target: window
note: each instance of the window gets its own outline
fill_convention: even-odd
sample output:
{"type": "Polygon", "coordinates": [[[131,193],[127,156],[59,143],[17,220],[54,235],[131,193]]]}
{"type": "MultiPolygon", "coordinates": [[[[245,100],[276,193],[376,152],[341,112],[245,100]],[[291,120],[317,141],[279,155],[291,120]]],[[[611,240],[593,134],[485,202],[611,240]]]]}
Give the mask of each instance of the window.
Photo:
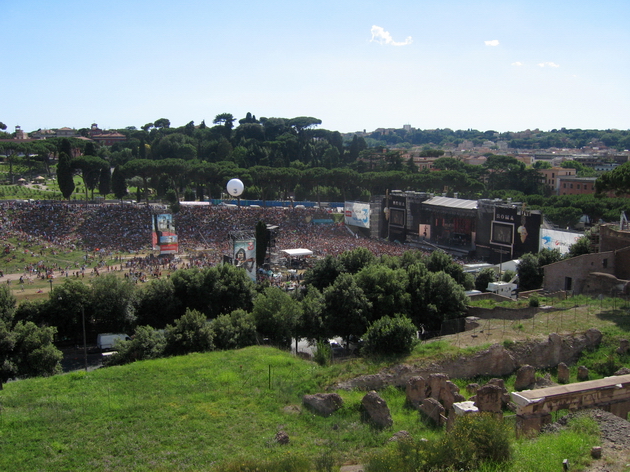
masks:
{"type": "Polygon", "coordinates": [[[573,290],[572,289],[572,278],[570,277],[565,277],[565,286],[564,290],[569,291],[573,290]]]}
{"type": "Polygon", "coordinates": [[[603,258],[602,263],[603,268],[607,268],[608,263],[608,259],[604,259],[603,258]]]}

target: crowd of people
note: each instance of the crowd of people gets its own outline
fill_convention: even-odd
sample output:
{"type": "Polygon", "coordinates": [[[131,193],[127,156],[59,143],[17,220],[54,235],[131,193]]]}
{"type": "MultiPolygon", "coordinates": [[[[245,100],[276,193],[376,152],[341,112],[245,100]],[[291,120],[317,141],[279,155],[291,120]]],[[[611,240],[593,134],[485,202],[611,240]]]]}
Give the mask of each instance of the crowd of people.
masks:
{"type": "MultiPolygon", "coordinates": [[[[171,271],[179,268],[211,266],[221,262],[225,256],[230,256],[230,232],[248,231],[254,234],[256,225],[259,221],[278,227],[274,252],[294,248],[309,248],[316,257],[334,256],[357,247],[366,247],[376,254],[400,255],[406,248],[401,245],[373,239],[358,237],[350,232],[343,223],[333,222],[327,210],[316,208],[289,208],[275,207],[257,208],[217,206],[213,205],[195,206],[184,206],[172,216],[179,243],[179,253],[187,255],[186,260],[158,259],[139,257],[128,259],[117,267],[101,267],[99,271],[124,270],[132,274],[141,273],[145,276],[155,276],[164,270],[171,271]]],[[[121,253],[150,253],[152,249],[152,215],[166,212],[163,208],[137,204],[80,204],[60,202],[1,202],[0,207],[0,239],[16,238],[23,243],[22,252],[30,245],[45,244],[51,253],[82,250],[86,251],[86,262],[97,253],[106,254],[110,256],[121,253]]],[[[25,272],[38,276],[62,270],[66,276],[85,271],[79,267],[39,266],[24,268],[25,272]]]]}

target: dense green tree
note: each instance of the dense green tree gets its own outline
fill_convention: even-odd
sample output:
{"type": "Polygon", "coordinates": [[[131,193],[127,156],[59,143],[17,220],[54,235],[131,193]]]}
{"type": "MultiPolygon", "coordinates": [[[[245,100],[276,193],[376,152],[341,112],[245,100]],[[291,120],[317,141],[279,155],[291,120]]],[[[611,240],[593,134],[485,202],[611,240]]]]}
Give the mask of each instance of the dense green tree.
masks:
{"type": "Polygon", "coordinates": [[[257,296],[254,301],[252,311],[258,332],[269,340],[272,345],[286,348],[290,347],[291,341],[300,316],[301,305],[286,292],[275,286],[271,286],[266,288],[263,293],[257,296]]]}
{"type": "MultiPolygon", "coordinates": [[[[204,272],[197,268],[192,268],[188,269],[181,269],[176,271],[171,275],[170,280],[173,284],[174,298],[179,301],[171,306],[178,307],[175,312],[179,311],[177,318],[182,317],[187,308],[193,310],[199,311],[208,317],[209,306],[208,295],[204,280],[205,276],[204,272]]],[[[168,287],[159,285],[156,289],[168,291],[168,287]]]]}
{"type": "Polygon", "coordinates": [[[58,340],[63,341],[71,341],[79,345],[83,338],[83,316],[85,313],[86,325],[90,338],[95,342],[96,330],[92,328],[90,321],[91,303],[91,294],[90,288],[79,280],[70,278],[65,278],[61,284],[56,284],[50,294],[49,300],[46,301],[41,308],[45,323],[57,327],[58,340]]]}
{"type": "Polygon", "coordinates": [[[238,309],[228,314],[220,315],[211,322],[211,327],[215,334],[214,342],[217,349],[240,349],[257,343],[256,321],[253,314],[247,312],[241,309],[238,309]]]}
{"type": "Polygon", "coordinates": [[[146,125],[144,125],[148,127],[163,128],[169,128],[170,126],[170,120],[169,120],[165,118],[160,118],[160,119],[153,121],[155,122],[151,125],[153,126],[146,125]]]}
{"type": "Polygon", "coordinates": [[[467,298],[463,287],[446,272],[441,271],[439,272],[430,272],[425,285],[426,291],[427,323],[424,325],[431,326],[435,326],[437,321],[442,322],[448,320],[452,320],[461,317],[466,311],[467,298]]]}
{"type": "Polygon", "coordinates": [[[174,325],[168,325],[165,330],[166,346],[165,344],[165,355],[183,355],[195,352],[206,352],[214,349],[214,332],[203,314],[195,310],[187,309],[184,315],[176,321],[174,325]]]}
{"type": "Polygon", "coordinates": [[[591,253],[591,243],[589,235],[585,235],[580,238],[573,244],[569,247],[569,251],[566,257],[571,258],[569,257],[574,257],[591,253]]]}
{"type": "Polygon", "coordinates": [[[562,255],[559,249],[553,249],[543,248],[537,255],[541,268],[546,265],[554,263],[559,261],[562,259],[562,255]]]}
{"type": "Polygon", "coordinates": [[[178,271],[170,278],[152,280],[137,291],[136,313],[138,325],[149,325],[157,329],[163,329],[168,324],[174,323],[177,318],[181,317],[185,310],[184,301],[176,296],[173,280],[182,280],[176,275],[178,271]]]}
{"type": "Polygon", "coordinates": [[[373,264],[366,266],[355,275],[355,279],[357,284],[363,291],[372,306],[366,315],[367,321],[372,322],[384,316],[396,313],[400,313],[407,314],[410,307],[411,295],[405,291],[408,284],[407,275],[405,269],[391,269],[379,264],[373,264]]]}
{"type": "Polygon", "coordinates": [[[230,313],[237,309],[242,309],[246,311],[251,311],[252,307],[254,291],[254,284],[244,269],[230,264],[221,264],[204,270],[204,285],[206,292],[206,298],[208,305],[207,312],[209,318],[214,318],[222,314],[230,313]]]}
{"type": "Polygon", "coordinates": [[[522,256],[517,267],[517,271],[519,278],[519,291],[527,291],[541,288],[543,283],[543,274],[540,267],[539,261],[537,256],[531,253],[527,253],[522,256]]]}
{"type": "Polygon", "coordinates": [[[497,281],[497,274],[493,268],[483,268],[477,275],[475,279],[475,289],[483,292],[487,291],[488,284],[497,281]]]}
{"type": "Polygon", "coordinates": [[[382,317],[373,322],[368,328],[363,338],[364,344],[362,350],[362,354],[391,355],[406,355],[410,353],[417,342],[417,332],[416,328],[410,319],[400,314],[393,317],[387,316],[382,317]]]}
{"type": "Polygon", "coordinates": [[[345,272],[352,274],[355,274],[364,268],[376,262],[376,258],[370,250],[364,247],[359,247],[349,251],[344,252],[339,256],[339,260],[343,267],[345,272]]]}
{"type": "Polygon", "coordinates": [[[197,143],[193,137],[180,133],[173,133],[162,137],[157,142],[152,145],[151,151],[153,159],[179,159],[187,161],[194,160],[197,156],[197,143]]]}
{"type": "Polygon", "coordinates": [[[302,306],[300,313],[301,315],[296,324],[295,336],[296,340],[304,338],[315,341],[316,340],[323,341],[327,336],[326,328],[324,322],[324,314],[325,304],[323,295],[318,289],[313,286],[306,286],[304,290],[298,292],[299,300],[302,306]]]}
{"type": "Polygon", "coordinates": [[[362,289],[358,286],[353,276],[346,273],[342,273],[334,280],[333,284],[323,290],[324,301],[325,305],[324,316],[324,322],[331,335],[328,337],[337,336],[341,336],[348,347],[350,336],[361,337],[365,332],[367,328],[367,316],[371,307],[370,303],[362,289]]]}
{"type": "Polygon", "coordinates": [[[148,159],[135,159],[128,162],[123,166],[122,170],[127,179],[136,176],[141,178],[143,183],[143,189],[147,206],[149,205],[149,180],[154,177],[157,171],[156,162],[148,159]]]}
{"type": "Polygon", "coordinates": [[[605,192],[613,192],[619,196],[630,194],[630,161],[610,171],[605,173],[597,179],[595,186],[597,194],[601,194],[605,192]]]}
{"type": "Polygon", "coordinates": [[[132,332],[136,324],[135,301],[136,297],[135,286],[130,280],[119,278],[112,274],[98,276],[92,280],[90,299],[90,311],[86,311],[86,315],[90,320],[92,325],[98,333],[109,332],[120,332],[127,333],[132,332]]]}
{"type": "Polygon", "coordinates": [[[12,378],[17,378],[54,375],[61,372],[60,362],[63,354],[53,346],[53,341],[56,330],[54,327],[39,327],[31,321],[14,320],[16,301],[8,286],[0,286],[0,391],[3,383],[12,378]]]}
{"type": "Polygon", "coordinates": [[[92,191],[92,198],[95,187],[96,188],[102,169],[110,167],[106,160],[99,158],[101,157],[85,155],[86,156],[78,156],[71,160],[71,164],[74,169],[80,170],[85,190],[85,199],[87,204],[88,198],[88,190],[92,191]]]}
{"type": "Polygon", "coordinates": [[[162,357],[164,353],[166,345],[166,339],[164,334],[161,330],[157,330],[150,326],[137,326],[131,340],[123,341],[119,341],[116,345],[116,351],[107,361],[106,366],[121,365],[142,360],[156,359],[162,357]]]}
{"type": "Polygon", "coordinates": [[[341,273],[346,270],[338,258],[329,255],[321,259],[317,260],[314,266],[304,274],[304,284],[308,286],[312,286],[322,291],[327,287],[333,284],[336,279],[341,273]]]}
{"type": "Polygon", "coordinates": [[[432,252],[426,261],[427,269],[431,272],[436,272],[443,271],[449,275],[458,283],[468,290],[472,289],[472,285],[465,275],[462,265],[455,262],[451,255],[441,250],[437,250],[432,252]]]}

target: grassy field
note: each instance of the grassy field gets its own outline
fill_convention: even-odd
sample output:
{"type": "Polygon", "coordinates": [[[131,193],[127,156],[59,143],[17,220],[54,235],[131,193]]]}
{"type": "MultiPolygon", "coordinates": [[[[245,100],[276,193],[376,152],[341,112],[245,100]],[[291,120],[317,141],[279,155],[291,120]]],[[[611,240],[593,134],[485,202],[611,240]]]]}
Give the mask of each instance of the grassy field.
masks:
{"type": "MultiPolygon", "coordinates": [[[[340,392],[345,403],[341,410],[329,418],[318,417],[303,409],[300,401],[302,394],[322,391],[339,369],[327,369],[269,347],[253,347],[238,351],[198,354],[102,369],[88,373],[78,372],[45,379],[35,379],[10,383],[0,393],[0,471],[58,470],[247,470],[244,465],[271,460],[284,465],[274,470],[305,470],[328,457],[337,465],[367,461],[369,456],[388,447],[388,440],[395,431],[406,430],[414,437],[435,440],[442,432],[425,425],[416,413],[405,406],[404,393],[392,387],[380,392],[391,410],[395,428],[379,432],[360,420],[360,402],[364,392],[340,392]],[[289,435],[290,444],[282,447],[273,440],[280,429],[289,435]]],[[[532,445],[517,443],[516,450],[530,456],[532,445]]],[[[579,448],[570,455],[573,464],[584,458],[579,448]]],[[[554,450],[553,439],[545,439],[544,447],[554,450]]]]}
{"type": "MultiPolygon", "coordinates": [[[[324,367],[269,347],[252,347],[237,351],[216,352],[134,363],[130,365],[62,375],[51,378],[25,380],[6,384],[0,395],[0,470],[15,471],[38,470],[139,470],[257,470],[251,464],[277,464],[260,470],[337,470],[339,465],[366,462],[380,454],[396,453],[388,440],[395,431],[406,430],[414,437],[436,441],[444,433],[426,425],[417,413],[406,406],[404,392],[391,387],[379,392],[391,410],[395,426],[390,430],[378,431],[360,420],[360,404],[364,391],[338,391],[346,403],[340,411],[327,419],[314,415],[300,405],[302,395],[326,390],[340,380],[377,371],[402,359],[353,359],[324,367]],[[273,438],[280,429],[289,435],[290,443],[284,447],[276,443],[273,438]]],[[[558,457],[568,458],[572,464],[588,463],[588,450],[598,441],[590,432],[570,431],[560,435],[542,436],[536,440],[513,439],[514,463],[482,469],[489,471],[547,471],[558,457]]],[[[591,368],[593,377],[601,376],[595,368],[609,368],[610,357],[620,338],[627,337],[630,327],[627,307],[613,306],[614,300],[602,300],[600,311],[592,304],[563,312],[565,329],[578,331],[595,325],[607,335],[601,349],[580,360],[591,368]]],[[[476,345],[463,346],[456,340],[466,335],[461,333],[419,345],[404,362],[415,363],[433,361],[473,352],[488,343],[476,336],[476,345]]],[[[558,319],[547,321],[547,314],[540,314],[532,320],[503,328],[500,321],[489,322],[485,329],[504,331],[515,339],[526,339],[547,333],[547,323],[560,323],[558,319]]],[[[626,357],[617,357],[616,364],[629,365],[626,357]]],[[[471,380],[455,380],[461,387],[471,380]]],[[[513,385],[513,376],[505,380],[508,386],[513,385]]]]}

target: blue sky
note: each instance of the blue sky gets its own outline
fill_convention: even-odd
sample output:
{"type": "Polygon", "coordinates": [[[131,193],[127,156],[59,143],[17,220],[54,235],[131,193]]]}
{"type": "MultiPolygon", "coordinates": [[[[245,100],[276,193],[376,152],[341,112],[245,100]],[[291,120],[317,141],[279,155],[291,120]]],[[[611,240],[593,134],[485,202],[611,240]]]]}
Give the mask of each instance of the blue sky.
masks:
{"type": "Polygon", "coordinates": [[[317,2],[232,0],[181,0],[177,1],[111,0],[104,2],[61,0],[0,0],[0,119],[13,131],[16,124],[26,131],[67,126],[81,129],[95,122],[102,128],[140,127],[159,118],[169,118],[173,127],[204,120],[209,124],[217,114],[228,112],[241,119],[249,111],[257,117],[313,116],[322,120],[322,128],[347,132],[387,127],[441,128],[510,131],[562,128],[630,129],[630,4],[629,0],[566,1],[342,0],[321,0],[317,2]]]}

